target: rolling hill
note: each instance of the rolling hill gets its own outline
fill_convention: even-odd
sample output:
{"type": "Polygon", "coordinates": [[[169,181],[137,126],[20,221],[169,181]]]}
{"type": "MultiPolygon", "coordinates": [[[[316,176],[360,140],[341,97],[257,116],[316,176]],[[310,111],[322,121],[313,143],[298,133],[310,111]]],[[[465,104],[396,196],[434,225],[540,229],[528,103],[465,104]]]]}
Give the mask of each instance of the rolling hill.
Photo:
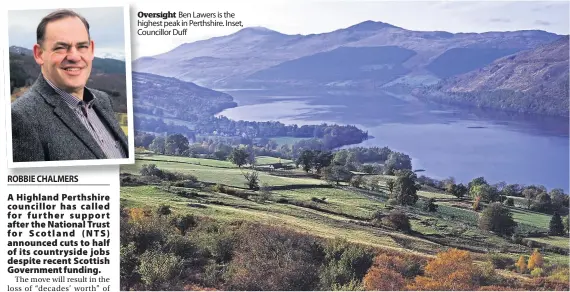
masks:
{"type": "MultiPolygon", "coordinates": [[[[267,290],[320,290],[329,291],[352,280],[356,285],[343,286],[342,290],[382,290],[374,287],[363,289],[360,283],[371,283],[365,273],[375,270],[371,260],[366,260],[366,250],[370,250],[370,258],[380,254],[388,266],[400,258],[409,258],[411,269],[401,270],[409,277],[387,290],[406,290],[403,284],[413,282],[415,277],[424,275],[426,261],[439,256],[441,252],[454,248],[470,252],[468,268],[484,270],[480,277],[457,278],[452,287],[437,290],[455,290],[459,283],[473,285],[473,290],[526,290],[567,291],[568,236],[536,236],[548,229],[549,215],[532,212],[518,206],[508,207],[520,232],[514,239],[480,229],[478,223],[483,211],[473,211],[471,199],[459,199],[445,193],[426,189],[418,192],[420,199],[414,206],[397,206],[389,201],[391,191],[387,184],[393,176],[368,176],[360,187],[328,183],[299,169],[271,170],[258,165],[256,175],[264,187],[257,191],[244,188],[245,174],[255,170],[244,167],[240,168],[228,161],[160,155],[147,151],[137,155],[136,164],[121,166],[121,262],[125,272],[121,284],[124,290],[153,290],[151,285],[164,284],[160,291],[180,290],[184,287],[195,287],[187,290],[207,290],[211,288],[222,290],[262,290],[258,283],[272,284],[267,290]],[[515,261],[532,253],[534,246],[544,257],[544,266],[539,276],[516,272],[515,261]],[[151,252],[154,258],[171,259],[181,265],[153,265],[161,270],[174,270],[159,281],[141,281],[140,272],[144,276],[156,270],[147,268],[151,252]],[[398,230],[388,219],[395,209],[405,213],[411,225],[411,231],[398,230]],[[185,181],[168,181],[147,173],[150,165],[156,171],[173,173],[185,181]],[[272,273],[272,278],[255,278],[248,287],[234,285],[265,271],[272,273]],[[308,262],[316,262],[313,273],[319,273],[309,280],[303,281],[306,270],[296,267],[306,267],[308,262]],[[310,243],[294,244],[299,234],[315,240],[310,243]],[[235,230],[240,227],[252,236],[243,241],[235,230]],[[426,210],[423,206],[430,198],[438,205],[434,210],[426,210]],[[243,264],[245,251],[252,253],[256,261],[243,264]],[[241,277],[230,268],[234,264],[249,277],[241,277]],[[314,252],[297,256],[298,251],[311,247],[314,252]],[[312,286],[288,289],[293,282],[312,286]],[[344,252],[342,246],[352,246],[351,252],[344,252]],[[286,273],[274,273],[277,269],[290,271],[286,273]]],[[[262,163],[295,163],[271,157],[256,157],[262,163]]],[[[457,268],[457,258],[450,258],[453,268],[457,268]]]]}
{"type": "Polygon", "coordinates": [[[194,121],[203,116],[212,116],[216,113],[224,109],[238,106],[230,95],[199,86],[190,82],[186,82],[173,78],[166,77],[145,73],[133,72],[133,96],[136,114],[150,114],[159,117],[169,117],[189,121],[194,121]]]}
{"type": "Polygon", "coordinates": [[[569,37],[565,36],[551,43],[540,46],[534,49],[522,51],[499,59],[483,68],[445,80],[434,86],[421,90],[417,90],[416,94],[431,100],[457,104],[472,105],[484,108],[492,108],[520,112],[545,114],[563,116],[568,116],[569,73],[569,37]]]}

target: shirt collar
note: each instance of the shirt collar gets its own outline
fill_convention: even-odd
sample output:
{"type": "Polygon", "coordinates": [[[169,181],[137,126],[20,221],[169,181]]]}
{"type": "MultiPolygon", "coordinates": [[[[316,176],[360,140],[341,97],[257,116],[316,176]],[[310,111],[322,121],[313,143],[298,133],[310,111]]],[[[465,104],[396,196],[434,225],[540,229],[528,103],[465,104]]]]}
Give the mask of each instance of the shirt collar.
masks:
{"type": "Polygon", "coordinates": [[[73,95],[59,88],[52,83],[48,79],[44,77],[44,78],[49,85],[57,92],[69,106],[73,108],[79,106],[83,106],[84,104],[91,105],[92,105],[92,103],[95,99],[94,95],[87,89],[87,87],[84,88],[84,99],[82,100],[79,99],[73,95]]]}

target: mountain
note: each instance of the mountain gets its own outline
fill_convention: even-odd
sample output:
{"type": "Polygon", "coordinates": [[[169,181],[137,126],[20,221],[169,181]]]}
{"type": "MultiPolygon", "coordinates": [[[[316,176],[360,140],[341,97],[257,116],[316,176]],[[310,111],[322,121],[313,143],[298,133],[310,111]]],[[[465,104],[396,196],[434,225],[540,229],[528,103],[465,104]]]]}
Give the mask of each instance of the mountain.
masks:
{"type": "Polygon", "coordinates": [[[10,46],[9,49],[9,53],[18,54],[24,56],[33,56],[33,51],[29,49],[21,47],[15,46],[10,46]]]}
{"type": "MultiPolygon", "coordinates": [[[[124,113],[127,111],[126,92],[126,67],[124,61],[106,58],[96,58],[92,62],[92,72],[87,84],[88,88],[89,87],[107,92],[110,96],[113,102],[114,111],[124,113]]],[[[11,92],[18,88],[24,88],[30,86],[34,82],[41,72],[33,57],[33,53],[30,49],[14,46],[9,47],[11,92]]]]}
{"type": "Polygon", "coordinates": [[[417,90],[416,94],[436,101],[459,104],[474,105],[479,107],[494,108],[520,112],[565,116],[569,116],[569,103],[568,99],[569,89],[569,37],[565,36],[551,43],[540,46],[534,49],[522,51],[499,59],[480,69],[445,80],[434,86],[428,87],[423,90],[417,90]]]}
{"type": "MultiPolygon", "coordinates": [[[[166,53],[137,59],[133,64],[133,70],[177,78],[209,87],[222,88],[257,86],[274,86],[276,82],[269,77],[276,72],[276,67],[283,65],[282,69],[294,65],[298,66],[309,59],[300,59],[311,56],[318,58],[323,56],[317,54],[329,52],[339,48],[386,47],[395,47],[416,52],[401,64],[407,74],[437,80],[483,67],[498,58],[554,41],[559,35],[537,30],[502,32],[472,33],[459,33],[455,34],[446,32],[412,31],[382,22],[366,21],[355,25],[325,33],[305,35],[288,35],[265,28],[244,28],[232,34],[181,45],[166,53]],[[454,64],[458,69],[446,70],[450,57],[461,56],[454,64]],[[283,64],[292,61],[296,63],[283,64]]],[[[359,71],[353,76],[344,75],[333,82],[328,82],[326,86],[343,86],[358,79],[362,72],[369,71],[374,64],[359,71]]],[[[283,84],[298,84],[307,85],[307,81],[300,78],[293,80],[283,78],[283,84]]],[[[389,80],[377,80],[376,87],[389,80]]],[[[345,58],[352,59],[358,56],[348,54],[345,58]]]]}
{"type": "Polygon", "coordinates": [[[433,60],[426,68],[438,77],[442,79],[468,72],[479,68],[486,64],[488,64],[501,57],[515,53],[518,49],[501,49],[491,48],[487,49],[483,48],[454,48],[449,50],[448,50],[433,60]]]}
{"type": "Polygon", "coordinates": [[[227,108],[235,107],[238,105],[233,101],[233,97],[227,94],[199,86],[193,83],[179,80],[178,79],[145,73],[133,72],[133,87],[134,111],[138,114],[146,114],[158,117],[174,118],[191,122],[199,120],[202,116],[211,116],[227,108]]]}
{"type": "Polygon", "coordinates": [[[322,86],[341,81],[355,86],[364,87],[363,83],[384,83],[395,79],[408,73],[409,69],[403,67],[401,64],[416,54],[414,51],[392,46],[382,47],[341,47],[333,50],[295,59],[257,72],[248,77],[248,83],[253,84],[256,80],[262,84],[275,83],[300,85],[300,81],[311,85],[317,84],[322,86]]]}

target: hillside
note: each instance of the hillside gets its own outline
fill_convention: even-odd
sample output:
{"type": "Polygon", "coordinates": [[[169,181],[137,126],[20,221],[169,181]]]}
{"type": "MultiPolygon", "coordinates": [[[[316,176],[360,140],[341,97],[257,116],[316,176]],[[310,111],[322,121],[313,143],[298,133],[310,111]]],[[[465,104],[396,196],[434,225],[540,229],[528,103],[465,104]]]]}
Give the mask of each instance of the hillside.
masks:
{"type": "MultiPolygon", "coordinates": [[[[413,206],[395,206],[388,201],[391,191],[387,183],[393,176],[368,176],[360,186],[336,185],[317,178],[299,169],[273,170],[266,167],[273,163],[293,165],[292,161],[268,157],[258,157],[257,176],[262,187],[258,190],[244,189],[245,175],[253,170],[245,167],[239,168],[229,161],[160,155],[148,152],[136,155],[136,164],[121,166],[121,205],[123,212],[121,227],[121,266],[125,268],[121,283],[123,290],[180,290],[183,285],[195,284],[195,291],[206,287],[224,290],[327,290],[344,285],[341,290],[362,290],[362,284],[369,285],[365,277],[375,255],[386,255],[394,261],[402,258],[410,260],[410,268],[397,271],[407,276],[391,286],[389,290],[403,290],[405,284],[413,283],[415,275],[423,275],[426,261],[451,248],[469,251],[473,260],[473,268],[484,268],[483,278],[473,279],[460,278],[453,285],[471,285],[469,290],[476,290],[481,286],[491,286],[492,290],[550,290],[567,289],[563,274],[558,279],[542,274],[539,281],[527,274],[517,273],[514,264],[519,257],[531,255],[533,247],[540,247],[545,259],[544,270],[555,271],[567,269],[567,237],[557,236],[534,238],[531,234],[547,230],[550,216],[510,206],[523,238],[517,241],[477,228],[481,211],[472,211],[472,201],[427,189],[419,191],[420,200],[413,206]],[[170,264],[160,269],[173,269],[177,272],[153,281],[141,281],[138,273],[147,274],[153,270],[134,268],[139,265],[146,267],[151,252],[180,262],[180,266],[170,264]],[[411,231],[401,231],[386,221],[394,209],[404,212],[411,223],[411,231]],[[433,211],[426,211],[422,205],[432,197],[438,207],[433,211]],[[177,181],[161,179],[161,173],[173,173],[177,181]],[[297,244],[300,235],[311,239],[311,243],[297,244]],[[252,236],[242,241],[240,228],[252,236]],[[311,271],[298,269],[311,264],[311,271]],[[301,282],[308,273],[314,276],[301,282]],[[256,278],[267,273],[272,276],[256,278]],[[180,267],[187,272],[179,273],[180,267]]],[[[448,287],[439,290],[456,290],[448,287]]]]}
{"type": "MultiPolygon", "coordinates": [[[[210,87],[221,88],[229,88],[239,86],[273,86],[273,83],[264,84],[259,82],[261,77],[270,80],[269,76],[262,76],[265,70],[285,63],[305,57],[334,50],[341,47],[377,47],[392,46],[413,51],[416,53],[402,64],[406,73],[438,78],[439,71],[431,72],[426,67],[435,62],[430,68],[437,67],[441,60],[436,59],[449,50],[460,48],[469,50],[467,57],[459,59],[455,65],[462,69],[456,73],[462,73],[466,70],[485,66],[496,58],[515,52],[535,47],[555,40],[558,35],[542,31],[524,31],[477,33],[460,33],[411,31],[382,22],[366,21],[352,26],[325,33],[305,35],[288,35],[263,28],[245,28],[233,34],[181,45],[168,52],[158,55],[139,58],[133,64],[134,70],[177,78],[210,87]]],[[[360,79],[362,70],[348,76],[343,76],[328,86],[344,86],[343,81],[360,79]]],[[[297,78],[298,83],[306,85],[305,79],[297,78]]],[[[376,87],[386,81],[380,79],[376,87]]],[[[293,83],[288,79],[283,83],[293,83]]]]}
{"type": "Polygon", "coordinates": [[[385,83],[407,74],[409,69],[402,67],[403,63],[416,54],[414,51],[392,46],[383,47],[342,47],[326,52],[316,54],[285,62],[273,67],[256,72],[248,77],[249,83],[257,81],[269,83],[283,83],[299,85],[303,83],[311,85],[320,85],[324,86],[333,82],[340,82],[361,83],[365,82],[372,83],[385,83]]]}
{"type": "Polygon", "coordinates": [[[133,95],[136,113],[152,114],[156,116],[169,117],[189,121],[195,121],[202,116],[211,116],[225,109],[237,106],[230,95],[217,91],[202,87],[190,82],[185,82],[174,78],[170,78],[146,73],[133,72],[133,95]]]}
{"type": "Polygon", "coordinates": [[[434,86],[416,92],[417,95],[438,101],[521,112],[568,116],[569,72],[569,39],[567,35],[558,40],[531,50],[526,50],[497,60],[483,68],[452,78],[445,80],[434,86]]]}
{"type": "MultiPolygon", "coordinates": [[[[127,109],[126,93],[125,62],[119,60],[104,58],[99,58],[95,57],[93,61],[93,66],[91,75],[86,86],[107,92],[110,96],[113,102],[113,107],[115,112],[126,113],[127,109]]],[[[13,92],[19,88],[30,86],[36,79],[40,73],[40,69],[33,58],[32,51],[21,47],[12,46],[9,48],[11,92],[13,92]]],[[[23,93],[18,90],[19,94],[23,93]]]]}

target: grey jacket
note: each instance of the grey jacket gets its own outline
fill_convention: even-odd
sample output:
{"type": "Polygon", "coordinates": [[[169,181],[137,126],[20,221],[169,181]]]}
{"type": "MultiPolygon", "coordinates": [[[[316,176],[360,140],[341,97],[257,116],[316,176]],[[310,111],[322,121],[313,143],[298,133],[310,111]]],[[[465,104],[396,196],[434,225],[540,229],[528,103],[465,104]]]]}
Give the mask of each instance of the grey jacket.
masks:
{"type": "MultiPolygon", "coordinates": [[[[75,160],[106,159],[105,154],[94,138],[90,134],[72,110],[46,81],[41,73],[38,78],[29,90],[11,104],[13,158],[13,162],[38,161],[75,160]]],[[[101,91],[85,88],[92,93],[94,97],[93,106],[103,123],[108,125],[115,138],[119,140],[124,151],[128,155],[128,145],[127,138],[115,117],[109,96],[101,91]]]]}

